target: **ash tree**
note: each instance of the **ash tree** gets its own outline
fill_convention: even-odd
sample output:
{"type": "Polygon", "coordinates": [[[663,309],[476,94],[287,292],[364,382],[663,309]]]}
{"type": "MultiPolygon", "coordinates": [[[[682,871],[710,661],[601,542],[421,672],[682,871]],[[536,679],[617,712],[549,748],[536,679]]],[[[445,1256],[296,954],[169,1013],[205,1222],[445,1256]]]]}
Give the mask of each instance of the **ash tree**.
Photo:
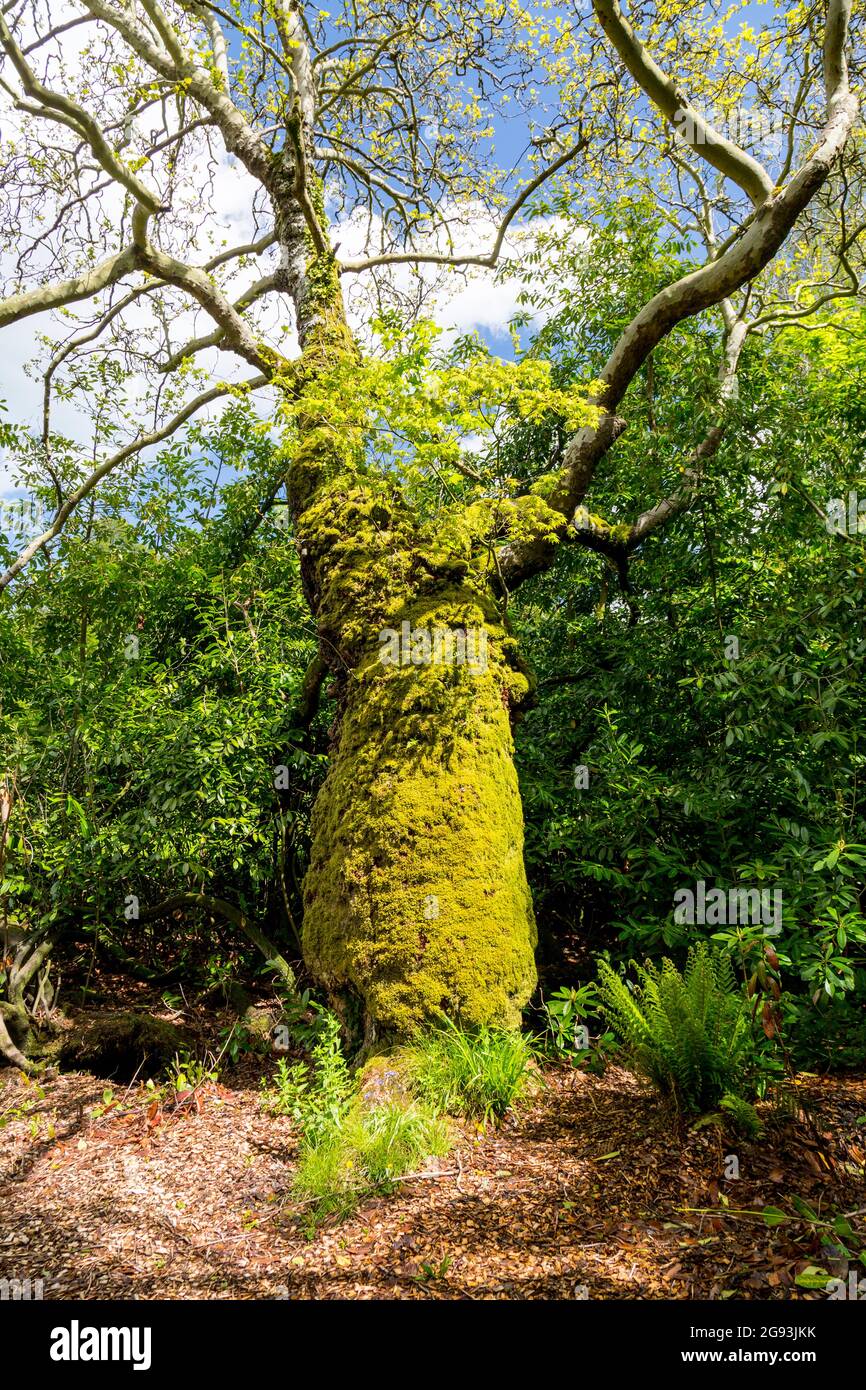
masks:
{"type": "MultiPolygon", "coordinates": [[[[509,597],[574,544],[602,552],[627,584],[629,554],[692,504],[728,425],[744,345],[785,323],[818,322],[835,300],[858,293],[857,49],[848,0],[784,6],[756,33],[725,7],[677,3],[522,5],[515,0],[347,0],[326,9],[290,1],[12,0],[1,8],[3,328],[35,318],[43,416],[28,451],[29,476],[53,500],[51,521],[15,558],[0,582],[11,604],[30,567],[59,563],[63,532],[109,477],[132,469],[224,398],[257,398],[281,465],[250,526],[284,496],[320,649],[304,690],[308,703],[323,680],[335,701],[330,768],[314,809],[303,930],[304,955],[357,1041],[402,1038],[443,1010],[467,1024],[514,1025],[534,989],[534,915],[524,867],[522,811],[512,755],[512,724],[532,698],[531,653],[521,653],[509,621],[509,597]],[[505,363],[467,340],[441,352],[423,316],[438,282],[510,269],[532,280],[532,212],[588,248],[608,202],[632,195],[651,199],[677,250],[668,282],[649,285],[640,311],[624,318],[597,379],[563,391],[538,352],[505,363]],[[716,354],[718,385],[702,437],[669,439],[669,475],[639,516],[613,523],[590,510],[593,479],[628,424],[630,393],[643,389],[657,344],[700,315],[706,352],[716,354]],[[500,446],[504,423],[521,419],[550,426],[551,456],[531,479],[500,446]],[[214,246],[212,228],[240,205],[254,236],[214,246]],[[57,424],[58,404],[92,426],[92,448],[68,437],[57,424]],[[496,154],[516,141],[524,146],[517,162],[496,154]]],[[[38,945],[24,945],[17,968],[21,979],[38,945]]]]}

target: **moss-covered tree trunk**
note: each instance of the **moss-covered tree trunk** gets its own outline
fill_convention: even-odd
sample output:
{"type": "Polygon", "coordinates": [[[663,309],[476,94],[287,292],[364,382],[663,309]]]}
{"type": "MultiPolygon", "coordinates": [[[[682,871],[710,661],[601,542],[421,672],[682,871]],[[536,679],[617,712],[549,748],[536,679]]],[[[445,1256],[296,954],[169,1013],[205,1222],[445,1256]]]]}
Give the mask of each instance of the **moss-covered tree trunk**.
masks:
{"type": "Polygon", "coordinates": [[[415,524],[398,499],[335,483],[301,517],[302,547],[317,585],[313,597],[339,700],[331,767],[314,809],[312,856],[305,887],[304,949],[308,963],[327,987],[352,1036],[366,1044],[405,1037],[443,1012],[467,1024],[515,1025],[534,987],[534,918],[524,867],[522,813],[513,758],[511,718],[529,689],[515,649],[483,574],[464,556],[443,550],[415,524]]]}
{"type": "Polygon", "coordinates": [[[405,1038],[444,1013],[466,1024],[516,1025],[534,987],[534,916],[524,868],[522,813],[512,753],[511,718],[528,694],[528,683],[490,587],[489,551],[473,542],[468,524],[447,539],[415,516],[396,487],[368,479],[331,407],[329,383],[337,372],[350,379],[357,362],[333,260],[298,253],[285,257],[296,270],[295,299],[304,358],[296,379],[298,444],[287,479],[300,551],[302,577],[338,702],[330,768],[313,813],[311,861],[305,883],[303,946],[307,964],[325,985],[353,1040],[366,1045],[405,1038]]]}

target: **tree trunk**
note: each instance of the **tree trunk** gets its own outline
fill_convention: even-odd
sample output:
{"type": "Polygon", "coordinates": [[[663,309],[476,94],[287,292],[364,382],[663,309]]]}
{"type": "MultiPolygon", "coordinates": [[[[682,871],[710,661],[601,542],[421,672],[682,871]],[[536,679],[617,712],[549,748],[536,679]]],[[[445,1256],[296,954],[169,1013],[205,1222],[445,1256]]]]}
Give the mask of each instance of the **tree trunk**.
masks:
{"type": "Polygon", "coordinates": [[[316,577],[315,603],[324,652],[334,673],[338,708],[331,765],[313,812],[311,862],[305,884],[304,952],[307,962],[326,986],[352,1037],[366,1044],[403,1039],[444,1012],[463,1023],[514,1026],[535,985],[535,924],[523,860],[523,820],[512,754],[511,716],[530,688],[479,561],[471,560],[469,538],[448,545],[429,537],[395,496],[338,483],[322,493],[302,517],[302,548],[316,577]]]}

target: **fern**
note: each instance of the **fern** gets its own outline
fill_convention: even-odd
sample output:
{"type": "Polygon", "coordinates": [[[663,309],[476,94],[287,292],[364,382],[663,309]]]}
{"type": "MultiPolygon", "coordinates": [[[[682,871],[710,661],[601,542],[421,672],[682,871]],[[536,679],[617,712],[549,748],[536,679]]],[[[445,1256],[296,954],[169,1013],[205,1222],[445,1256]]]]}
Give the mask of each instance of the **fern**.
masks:
{"type": "Polygon", "coordinates": [[[684,972],[680,973],[668,958],[659,965],[634,965],[638,979],[633,991],[604,960],[599,965],[599,988],[601,1005],[609,1025],[624,1046],[636,1069],[649,1078],[663,1093],[673,1096],[682,1109],[701,1114],[717,1105],[725,1095],[745,1099],[753,1047],[753,1039],[748,1004],[736,981],[729,957],[703,943],[690,947],[684,972]]]}
{"type": "Polygon", "coordinates": [[[727,1094],[721,1099],[721,1109],[729,1118],[734,1130],[746,1137],[753,1139],[759,1137],[763,1130],[762,1122],[753,1106],[737,1095],[727,1094]]]}

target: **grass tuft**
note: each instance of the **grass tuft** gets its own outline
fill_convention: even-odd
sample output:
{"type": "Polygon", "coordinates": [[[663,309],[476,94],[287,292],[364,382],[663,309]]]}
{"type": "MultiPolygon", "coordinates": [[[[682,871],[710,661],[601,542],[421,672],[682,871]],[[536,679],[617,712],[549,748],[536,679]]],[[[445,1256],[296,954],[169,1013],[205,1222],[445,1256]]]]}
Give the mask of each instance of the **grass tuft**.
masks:
{"type": "Polygon", "coordinates": [[[332,1214],[341,1219],[351,1214],[365,1196],[390,1191],[396,1182],[421,1166],[428,1157],[445,1155],[450,1147],[450,1136],[445,1119],[412,1102],[408,1107],[397,1104],[382,1106],[366,1111],[358,1104],[336,1125],[312,1142],[303,1142],[294,1185],[295,1196],[311,1204],[311,1222],[314,1226],[332,1214]]]}
{"type": "Polygon", "coordinates": [[[534,1056],[532,1041],[527,1035],[482,1027],[470,1033],[461,1031],[452,1021],[446,1019],[442,1027],[418,1039],[407,1052],[408,1070],[414,1090],[433,1110],[479,1119],[486,1123],[500,1120],[511,1106],[527,1094],[535,1079],[532,1067],[534,1056]]]}

